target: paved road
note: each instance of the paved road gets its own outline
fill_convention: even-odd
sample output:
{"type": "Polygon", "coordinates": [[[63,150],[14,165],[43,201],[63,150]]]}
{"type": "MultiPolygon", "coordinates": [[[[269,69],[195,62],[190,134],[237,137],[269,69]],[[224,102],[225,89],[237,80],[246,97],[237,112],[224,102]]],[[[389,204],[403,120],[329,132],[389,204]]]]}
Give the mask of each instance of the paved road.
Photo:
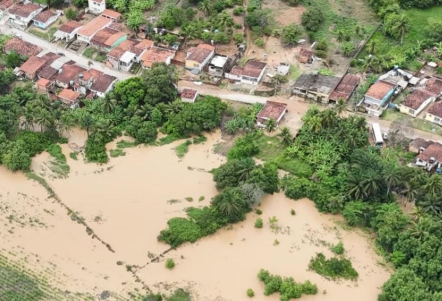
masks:
{"type": "MultiPolygon", "coordinates": [[[[25,41],[32,43],[39,46],[45,50],[51,51],[56,53],[59,52],[64,52],[65,56],[74,61],[79,65],[86,67],[88,66],[89,59],[78,54],[70,50],[63,48],[61,48],[47,41],[41,39],[29,33],[19,29],[13,28],[8,27],[10,26],[0,24],[0,32],[6,34],[19,33],[25,41]]],[[[134,75],[122,72],[108,67],[104,64],[97,62],[93,62],[92,67],[102,72],[116,77],[120,80],[124,80],[134,75]]]]}

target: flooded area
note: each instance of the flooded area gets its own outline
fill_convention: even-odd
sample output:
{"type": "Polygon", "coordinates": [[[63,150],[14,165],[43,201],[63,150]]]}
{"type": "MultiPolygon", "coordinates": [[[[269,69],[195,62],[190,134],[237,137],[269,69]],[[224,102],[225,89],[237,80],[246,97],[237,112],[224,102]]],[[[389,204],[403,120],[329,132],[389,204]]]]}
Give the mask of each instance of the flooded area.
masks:
{"type": "MultiPolygon", "coordinates": [[[[126,155],[111,159],[106,165],[86,164],[81,154],[76,161],[70,157],[71,148],[66,144],[62,148],[71,171],[67,178],[47,177],[47,182],[64,204],[81,216],[92,231],[111,247],[114,252],[88,234],[84,225],[72,220],[65,208],[55,201],[40,184],[27,178],[23,173],[13,173],[0,166],[0,222],[5,226],[0,229],[1,253],[12,260],[21,262],[36,273],[46,275],[53,286],[65,291],[88,293],[96,301],[99,294],[107,290],[116,293],[109,300],[123,300],[128,294],[142,288],[142,283],[154,291],[169,292],[178,287],[188,288],[196,300],[248,300],[246,290],[252,287],[258,300],[279,301],[278,294],[263,297],[263,285],[258,281],[257,274],[260,269],[267,269],[273,274],[294,278],[298,282],[309,280],[318,286],[319,292],[316,296],[303,296],[305,300],[361,301],[376,300],[381,286],[389,277],[389,273],[380,263],[383,259],[376,254],[367,235],[358,230],[346,231],[339,226],[340,217],[320,214],[309,200],[290,201],[281,193],[266,197],[260,207],[265,226],[260,230],[253,227],[258,214],[248,213],[247,220],[220,230],[215,234],[192,244],[186,244],[161,256],[158,262],[151,263],[151,259],[169,249],[168,245],[157,241],[158,233],[167,227],[167,222],[171,217],[185,216],[185,208],[207,206],[217,191],[209,171],[225,162],[225,158],[213,152],[214,145],[222,142],[220,132],[206,134],[207,142],[189,146],[189,152],[180,160],[173,149],[184,141],[179,141],[163,146],[139,146],[125,149],[126,155]],[[343,241],[346,253],[359,273],[359,280],[336,282],[327,280],[308,269],[309,260],[319,251],[331,257],[330,245],[343,241]],[[176,264],[173,270],[165,269],[166,258],[173,258],[176,264]],[[277,228],[270,229],[268,221],[272,216],[278,219],[277,228]],[[134,275],[129,271],[130,266],[139,266],[134,275]],[[296,210],[296,215],[291,215],[290,209],[296,210]]],[[[34,159],[32,169],[38,174],[44,176],[49,155],[44,153],[34,159]]],[[[75,129],[68,141],[82,147],[86,136],[84,132],[75,129]]],[[[112,142],[107,149],[115,148],[116,142],[112,142]]]]}

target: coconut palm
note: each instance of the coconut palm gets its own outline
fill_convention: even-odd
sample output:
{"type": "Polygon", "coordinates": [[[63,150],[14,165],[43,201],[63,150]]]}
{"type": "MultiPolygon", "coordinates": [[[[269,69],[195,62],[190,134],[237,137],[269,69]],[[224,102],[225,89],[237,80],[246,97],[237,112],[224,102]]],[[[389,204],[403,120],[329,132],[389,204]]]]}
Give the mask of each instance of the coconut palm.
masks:
{"type": "Polygon", "coordinates": [[[323,128],[332,127],[337,121],[337,116],[335,111],[331,110],[326,110],[322,112],[321,124],[323,128]]]}
{"type": "Polygon", "coordinates": [[[231,20],[231,18],[229,14],[225,11],[222,12],[224,13],[219,14],[217,18],[217,22],[219,27],[221,28],[225,28],[229,23],[231,20]]]}
{"type": "Polygon", "coordinates": [[[71,129],[75,126],[75,122],[73,117],[72,114],[68,113],[66,113],[61,116],[60,121],[58,124],[58,131],[61,133],[68,133],[70,129],[71,129]]]}
{"type": "Polygon", "coordinates": [[[339,98],[337,101],[335,108],[334,108],[336,113],[340,116],[346,109],[346,104],[344,100],[345,99],[339,98]]]}
{"type": "Polygon", "coordinates": [[[276,128],[277,127],[276,122],[273,118],[270,118],[267,122],[265,127],[268,133],[269,133],[273,132],[276,128]]]}
{"type": "Polygon", "coordinates": [[[278,135],[281,139],[283,144],[287,146],[291,144],[293,141],[293,137],[291,133],[289,128],[287,127],[283,127],[278,135]]]}
{"type": "Polygon", "coordinates": [[[233,220],[240,220],[239,216],[243,210],[244,204],[240,190],[236,188],[227,188],[220,194],[215,197],[212,202],[212,206],[220,213],[225,216],[233,220]]]}
{"type": "Polygon", "coordinates": [[[175,100],[174,101],[167,104],[166,107],[165,111],[167,115],[177,114],[182,111],[182,110],[184,106],[183,102],[179,98],[175,100]]]}
{"type": "Polygon", "coordinates": [[[85,113],[80,116],[79,121],[80,128],[86,130],[87,134],[88,138],[90,134],[90,132],[94,127],[96,123],[96,122],[92,115],[88,113],[85,113]]]}
{"type": "Polygon", "coordinates": [[[370,171],[366,171],[365,170],[362,184],[364,196],[368,197],[372,196],[380,192],[383,186],[383,181],[382,177],[377,171],[371,170],[370,171]]]}
{"type": "Polygon", "coordinates": [[[442,201],[440,197],[432,195],[425,195],[420,201],[419,199],[418,205],[423,209],[421,210],[425,213],[429,213],[434,214],[436,215],[441,213],[442,211],[442,201]]]}
{"type": "Polygon", "coordinates": [[[400,169],[396,167],[389,167],[385,169],[384,170],[382,174],[382,175],[387,185],[387,196],[390,192],[390,190],[397,186],[401,181],[402,177],[401,176],[400,169]]]}
{"type": "Polygon", "coordinates": [[[441,176],[437,174],[434,174],[428,178],[426,182],[422,187],[423,191],[427,194],[434,196],[435,196],[439,195],[442,190],[442,178],[441,176]]]}
{"type": "Polygon", "coordinates": [[[395,23],[392,27],[392,31],[398,36],[400,36],[400,43],[402,46],[403,42],[403,39],[406,33],[408,33],[409,29],[409,21],[408,17],[404,14],[401,14],[395,22],[395,23]]]}
{"type": "Polygon", "coordinates": [[[198,5],[198,9],[207,15],[209,15],[212,9],[211,5],[210,0],[202,0],[198,5]]]}
{"type": "Polygon", "coordinates": [[[35,113],[35,121],[41,128],[41,132],[43,132],[43,128],[47,128],[51,123],[53,120],[53,119],[49,111],[45,109],[39,108],[35,113]]]}
{"type": "Polygon", "coordinates": [[[148,104],[143,104],[145,105],[141,106],[137,109],[135,114],[140,117],[141,117],[142,120],[150,120],[152,111],[153,111],[154,107],[148,104]]]}
{"type": "Polygon", "coordinates": [[[114,109],[117,102],[116,99],[112,99],[109,97],[104,97],[106,98],[102,99],[101,106],[103,111],[107,113],[111,112],[114,109]]]}
{"type": "Polygon", "coordinates": [[[318,116],[312,116],[312,117],[305,121],[307,126],[312,132],[317,133],[322,129],[322,121],[320,117],[318,116]]]}
{"type": "Polygon", "coordinates": [[[245,158],[240,161],[240,164],[241,168],[237,171],[238,179],[238,180],[243,182],[247,181],[250,177],[251,173],[254,169],[255,167],[255,163],[253,159],[251,158],[245,158]]]}
{"type": "Polygon", "coordinates": [[[364,189],[362,183],[362,174],[359,172],[354,172],[349,175],[348,180],[348,189],[349,187],[348,194],[351,198],[352,197],[357,200],[362,198],[364,195],[364,189]]]}
{"type": "Polygon", "coordinates": [[[106,141],[110,140],[112,137],[114,133],[114,127],[109,119],[100,118],[96,123],[94,129],[95,127],[95,131],[94,133],[101,136],[106,141]]]}

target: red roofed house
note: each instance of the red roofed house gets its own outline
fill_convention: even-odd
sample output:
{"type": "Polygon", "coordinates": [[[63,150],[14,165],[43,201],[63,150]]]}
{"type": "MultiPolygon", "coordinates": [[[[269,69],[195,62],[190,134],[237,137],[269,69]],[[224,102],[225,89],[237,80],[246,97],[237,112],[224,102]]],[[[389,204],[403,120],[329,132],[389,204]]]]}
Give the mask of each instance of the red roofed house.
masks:
{"type": "Polygon", "coordinates": [[[33,18],[43,10],[43,7],[38,4],[32,3],[28,3],[26,4],[17,4],[11,8],[10,7],[9,13],[8,22],[13,23],[14,23],[21,26],[28,27],[33,18]]]}
{"type": "Polygon", "coordinates": [[[423,110],[432,102],[436,99],[435,94],[432,93],[426,90],[421,89],[417,89],[408,95],[402,103],[398,105],[401,113],[407,114],[415,118],[423,110]]]}
{"type": "Polygon", "coordinates": [[[312,63],[313,59],[313,52],[310,50],[304,48],[300,48],[299,52],[298,61],[301,63],[312,63]]]}
{"type": "Polygon", "coordinates": [[[170,50],[154,46],[149,49],[145,51],[141,58],[142,66],[143,69],[149,69],[151,68],[153,63],[164,63],[167,65],[169,65],[171,61],[175,56],[175,52],[170,50]]]}
{"type": "Polygon", "coordinates": [[[74,91],[78,92],[82,95],[84,95],[88,94],[94,81],[96,81],[99,77],[103,75],[103,73],[97,69],[91,68],[90,69],[82,73],[78,74],[78,76],[75,80],[73,85],[74,91]]]}
{"type": "Polygon", "coordinates": [[[341,80],[337,86],[336,86],[332,92],[329,97],[329,101],[333,101],[336,102],[340,99],[342,99],[346,102],[350,97],[353,93],[359,84],[360,82],[360,78],[354,75],[350,74],[346,74],[341,80]]]}
{"type": "Polygon", "coordinates": [[[69,88],[67,87],[73,86],[74,82],[78,77],[78,76],[86,71],[86,69],[77,65],[71,65],[65,64],[65,66],[64,64],[55,78],[55,82],[58,87],[65,88],[69,88]]]}
{"type": "Polygon", "coordinates": [[[12,51],[13,51],[20,55],[29,57],[31,56],[35,56],[41,52],[42,52],[42,48],[38,46],[22,40],[22,39],[17,38],[13,38],[9,40],[8,40],[4,46],[3,48],[4,52],[8,54],[12,51]]]}
{"type": "Polygon", "coordinates": [[[266,63],[254,60],[249,60],[246,64],[244,68],[239,66],[234,66],[230,72],[225,74],[226,78],[238,81],[245,84],[258,85],[264,75],[266,68],[266,63]]]}
{"type": "Polygon", "coordinates": [[[116,47],[109,52],[107,56],[107,63],[111,66],[116,69],[125,71],[129,71],[132,66],[134,62],[140,62],[142,56],[148,49],[152,47],[153,41],[145,39],[139,42],[132,40],[128,40],[124,41],[116,47]]]}
{"type": "Polygon", "coordinates": [[[97,15],[102,13],[106,8],[106,1],[104,0],[88,0],[88,4],[89,12],[90,12],[97,15]]]}
{"type": "Polygon", "coordinates": [[[267,101],[264,106],[258,114],[257,117],[257,123],[258,127],[265,127],[267,122],[271,119],[272,119],[278,124],[281,120],[287,111],[287,104],[273,101],[267,101]]]}
{"type": "Polygon", "coordinates": [[[394,93],[397,85],[381,80],[379,80],[369,88],[364,97],[364,102],[366,110],[369,115],[373,115],[379,117],[382,113],[383,109],[385,109],[391,97],[394,93]]]}
{"type": "Polygon", "coordinates": [[[79,99],[80,95],[78,92],[68,89],[64,88],[58,95],[58,97],[61,102],[66,105],[73,109],[73,108],[77,108],[79,105],[79,99]]]}
{"type": "Polygon", "coordinates": [[[194,103],[198,95],[198,91],[197,90],[185,88],[185,89],[182,90],[180,94],[180,99],[181,97],[182,102],[193,103],[194,103]]]}
{"type": "Polygon", "coordinates": [[[0,0],[0,12],[3,11],[3,12],[7,10],[9,8],[14,4],[14,0],[0,0]]]}
{"type": "Polygon", "coordinates": [[[90,89],[96,96],[100,97],[104,97],[106,93],[112,90],[117,80],[117,78],[113,76],[105,74],[103,74],[103,75],[97,78],[92,84],[90,89]]]}
{"type": "Polygon", "coordinates": [[[78,31],[82,28],[83,24],[80,23],[75,21],[68,21],[60,26],[56,32],[54,33],[54,37],[60,39],[64,39],[68,42],[73,40],[76,38],[78,31]]]}
{"type": "Polygon", "coordinates": [[[53,83],[50,81],[44,78],[40,78],[36,83],[36,88],[37,88],[39,92],[48,92],[53,87],[53,83]]]}
{"type": "Polygon", "coordinates": [[[43,68],[46,63],[47,62],[43,59],[35,56],[32,56],[20,67],[20,71],[24,73],[25,77],[30,80],[34,80],[37,76],[37,72],[42,68],[43,68]]]}
{"type": "Polygon", "coordinates": [[[36,15],[33,19],[34,25],[40,28],[45,29],[46,29],[58,19],[58,14],[56,14],[49,10],[45,10],[47,11],[43,11],[36,15]]]}
{"type": "Polygon", "coordinates": [[[101,16],[98,16],[86,24],[78,31],[77,35],[77,39],[84,42],[89,43],[95,34],[102,29],[108,26],[112,23],[112,20],[106,18],[101,16]]]}
{"type": "Polygon", "coordinates": [[[442,102],[436,102],[436,103],[432,105],[428,111],[425,116],[425,119],[431,122],[435,123],[439,125],[442,125],[442,102]]]}
{"type": "Polygon", "coordinates": [[[442,79],[434,77],[432,77],[426,81],[425,86],[425,90],[426,90],[436,95],[436,98],[438,98],[442,96],[442,79]]]}
{"type": "Polygon", "coordinates": [[[200,44],[196,47],[192,47],[188,49],[185,64],[185,68],[189,70],[194,70],[198,72],[201,72],[215,54],[215,47],[207,44],[200,44]]]}
{"type": "Polygon", "coordinates": [[[429,171],[435,167],[436,165],[440,165],[438,167],[439,168],[442,161],[442,145],[439,143],[434,143],[430,145],[427,148],[417,156],[416,163],[414,163],[418,166],[424,167],[429,171]]]}
{"type": "Polygon", "coordinates": [[[116,47],[122,42],[126,40],[127,40],[127,35],[126,33],[109,28],[104,28],[100,30],[92,37],[91,41],[90,39],[90,44],[95,47],[107,52],[111,51],[112,49],[116,47]]]}
{"type": "Polygon", "coordinates": [[[101,14],[101,16],[105,17],[109,19],[110,19],[115,22],[119,22],[121,19],[121,14],[113,10],[109,9],[105,9],[101,14]]]}

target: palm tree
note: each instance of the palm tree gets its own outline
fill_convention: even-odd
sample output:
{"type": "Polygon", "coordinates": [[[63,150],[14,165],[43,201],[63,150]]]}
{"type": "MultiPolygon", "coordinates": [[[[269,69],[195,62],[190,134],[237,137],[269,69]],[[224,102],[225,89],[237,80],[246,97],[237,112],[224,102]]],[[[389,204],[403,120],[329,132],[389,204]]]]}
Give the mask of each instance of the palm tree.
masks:
{"type": "Polygon", "coordinates": [[[268,133],[269,133],[273,132],[276,128],[277,127],[276,122],[273,118],[270,118],[267,122],[265,127],[268,133]]]}
{"type": "Polygon", "coordinates": [[[228,24],[231,18],[229,14],[225,11],[222,12],[224,13],[219,14],[217,18],[218,24],[220,27],[221,28],[225,28],[228,24]]]}
{"type": "Polygon", "coordinates": [[[176,100],[167,104],[166,107],[165,111],[167,115],[177,114],[182,111],[182,110],[184,106],[183,101],[182,103],[181,99],[177,98],[176,100]]]}
{"type": "Polygon", "coordinates": [[[347,184],[349,189],[348,191],[348,195],[352,197],[356,200],[358,200],[362,198],[364,194],[364,191],[362,183],[362,174],[359,172],[354,172],[350,174],[348,178],[348,184],[347,184]]]}
{"type": "Polygon", "coordinates": [[[336,123],[337,119],[336,112],[332,110],[326,110],[322,112],[321,124],[324,128],[333,126],[336,123]]]}
{"type": "Polygon", "coordinates": [[[434,174],[428,178],[426,182],[422,187],[423,191],[427,194],[434,196],[435,196],[439,195],[442,190],[442,178],[441,176],[437,174],[434,174]]]}
{"type": "Polygon", "coordinates": [[[40,107],[35,113],[35,121],[41,128],[41,132],[43,132],[43,128],[48,127],[53,120],[53,119],[49,111],[45,109],[41,109],[40,107]]]}
{"type": "Polygon", "coordinates": [[[306,123],[308,127],[312,132],[317,133],[322,129],[322,121],[320,117],[318,116],[313,116],[307,120],[306,123]]]}
{"type": "Polygon", "coordinates": [[[389,167],[383,171],[382,175],[387,185],[387,195],[389,194],[391,189],[397,186],[401,182],[401,178],[400,169],[396,167],[389,167]]]}
{"type": "Polygon", "coordinates": [[[213,199],[212,204],[216,209],[220,213],[229,218],[234,218],[240,214],[244,205],[244,201],[242,199],[241,194],[238,189],[232,188],[227,188],[220,194],[213,199]]]}
{"type": "Polygon", "coordinates": [[[251,173],[254,169],[255,167],[255,163],[253,159],[251,158],[244,158],[246,159],[242,159],[240,162],[241,169],[237,170],[238,180],[243,182],[247,181],[250,177],[251,173]]]}
{"type": "Polygon", "coordinates": [[[287,146],[291,144],[293,140],[293,137],[291,133],[289,128],[287,127],[283,127],[278,135],[281,139],[283,144],[287,146]]]}
{"type": "Polygon", "coordinates": [[[153,111],[154,107],[149,104],[144,104],[144,105],[139,107],[136,111],[136,115],[140,117],[141,117],[142,120],[150,120],[152,111],[153,111]]]}
{"type": "Polygon", "coordinates": [[[400,14],[398,19],[397,19],[395,24],[393,25],[392,29],[399,37],[400,35],[400,43],[402,46],[403,42],[403,39],[405,35],[409,30],[409,21],[408,17],[404,14],[400,14]]]}
{"type": "Polygon", "coordinates": [[[114,127],[109,119],[100,118],[96,123],[95,128],[95,133],[101,136],[106,141],[110,140],[110,138],[112,138],[114,131],[114,127]]]}
{"type": "Polygon", "coordinates": [[[422,200],[419,200],[418,205],[423,209],[421,210],[425,213],[429,213],[434,214],[436,215],[441,213],[442,211],[442,202],[441,198],[436,196],[430,195],[425,195],[422,200]]]}
{"type": "Polygon", "coordinates": [[[346,110],[346,104],[344,100],[345,99],[339,98],[337,101],[335,108],[334,108],[336,112],[339,116],[346,110]]]}
{"type": "Polygon", "coordinates": [[[79,122],[80,128],[86,130],[87,134],[88,138],[90,134],[90,132],[93,128],[95,126],[96,122],[92,115],[88,113],[85,113],[80,116],[79,122]]]}
{"type": "Polygon", "coordinates": [[[378,193],[382,188],[383,184],[382,177],[377,171],[371,170],[369,171],[364,173],[362,185],[364,194],[367,198],[374,195],[378,193]]]}
{"type": "Polygon", "coordinates": [[[211,6],[210,0],[202,0],[198,5],[198,9],[207,15],[209,15],[211,11],[212,7],[211,6]]]}
{"type": "Polygon", "coordinates": [[[433,232],[438,230],[440,227],[440,222],[436,222],[431,218],[427,216],[422,216],[416,221],[412,221],[411,236],[412,236],[420,240],[429,235],[433,232]]]}
{"type": "Polygon", "coordinates": [[[102,109],[103,111],[108,113],[112,111],[114,109],[117,102],[115,99],[111,99],[110,97],[104,97],[106,98],[102,99],[102,105],[101,103],[102,109]]]}
{"type": "Polygon", "coordinates": [[[401,191],[399,192],[406,197],[408,201],[414,203],[419,192],[419,190],[410,182],[405,182],[401,191]]]}
{"type": "Polygon", "coordinates": [[[58,129],[60,133],[64,133],[62,132],[68,133],[70,129],[74,127],[75,126],[75,122],[73,117],[72,114],[68,113],[66,113],[61,116],[60,121],[58,124],[58,129]]]}

